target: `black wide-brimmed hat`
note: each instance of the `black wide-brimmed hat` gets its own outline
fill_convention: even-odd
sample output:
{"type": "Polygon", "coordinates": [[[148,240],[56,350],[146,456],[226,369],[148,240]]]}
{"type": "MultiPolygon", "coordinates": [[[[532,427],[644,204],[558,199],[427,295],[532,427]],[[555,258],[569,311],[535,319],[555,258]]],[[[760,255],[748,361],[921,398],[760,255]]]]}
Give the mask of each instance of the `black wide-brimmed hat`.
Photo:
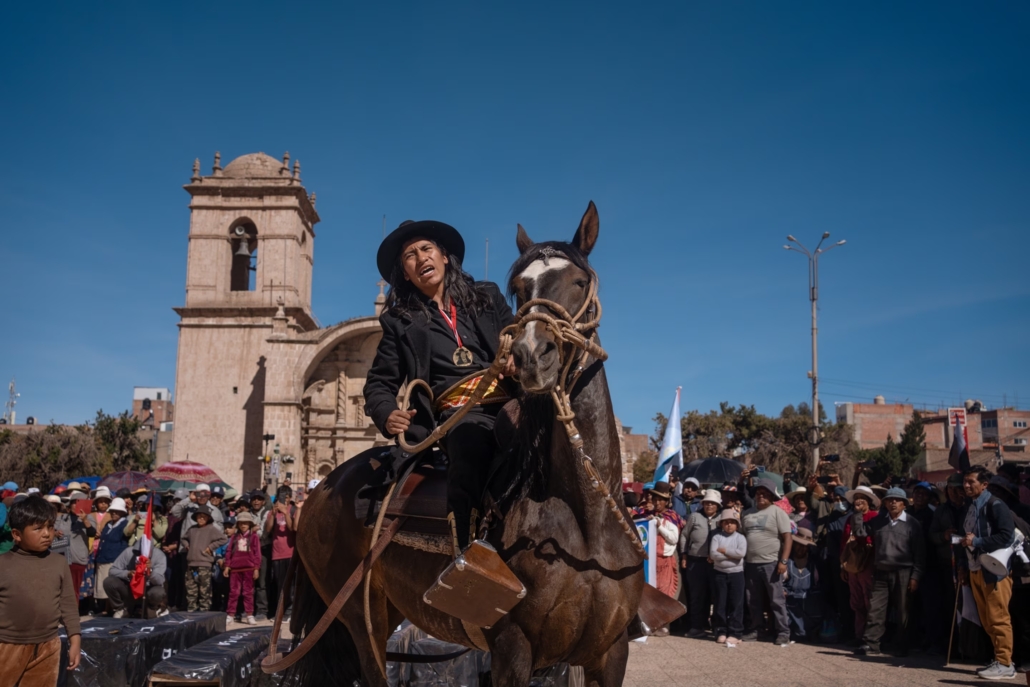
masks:
{"type": "Polygon", "coordinates": [[[383,278],[389,282],[401,248],[407,241],[418,238],[428,239],[443,247],[449,255],[455,256],[459,261],[463,261],[465,250],[464,240],[455,228],[447,224],[432,220],[413,221],[407,220],[402,223],[383,240],[377,252],[377,266],[383,278]]]}

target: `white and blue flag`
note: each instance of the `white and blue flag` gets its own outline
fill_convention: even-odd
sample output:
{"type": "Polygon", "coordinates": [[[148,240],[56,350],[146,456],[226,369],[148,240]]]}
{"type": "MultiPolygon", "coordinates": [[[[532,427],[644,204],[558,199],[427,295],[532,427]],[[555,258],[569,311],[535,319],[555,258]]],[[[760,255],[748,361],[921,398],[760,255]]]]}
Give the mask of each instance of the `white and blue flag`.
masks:
{"type": "Polygon", "coordinates": [[[671,472],[680,470],[683,466],[682,455],[682,443],[680,407],[680,395],[681,387],[678,387],[672,409],[669,415],[666,429],[664,434],[656,469],[654,475],[654,482],[663,481],[668,483],[671,472]]]}

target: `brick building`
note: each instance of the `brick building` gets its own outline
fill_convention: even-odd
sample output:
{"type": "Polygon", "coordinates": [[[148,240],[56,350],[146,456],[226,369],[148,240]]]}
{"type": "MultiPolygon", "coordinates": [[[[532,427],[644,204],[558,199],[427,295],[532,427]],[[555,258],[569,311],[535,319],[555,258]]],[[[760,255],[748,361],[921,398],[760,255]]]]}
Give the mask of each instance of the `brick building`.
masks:
{"type": "Polygon", "coordinates": [[[994,447],[999,447],[1006,453],[1027,453],[1027,447],[1030,440],[1030,411],[1010,408],[1003,408],[981,412],[984,442],[994,447]]]}

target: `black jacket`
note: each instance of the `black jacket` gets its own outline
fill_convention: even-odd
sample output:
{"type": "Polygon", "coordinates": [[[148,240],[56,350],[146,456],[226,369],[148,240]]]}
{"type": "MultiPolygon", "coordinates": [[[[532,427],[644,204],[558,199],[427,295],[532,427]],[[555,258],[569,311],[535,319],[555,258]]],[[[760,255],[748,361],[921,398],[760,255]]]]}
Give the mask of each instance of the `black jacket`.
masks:
{"type": "MultiPolygon", "coordinates": [[[[365,412],[384,436],[393,437],[386,430],[386,421],[391,412],[398,409],[398,394],[405,380],[418,379],[429,380],[431,348],[426,321],[420,313],[395,316],[385,309],[380,316],[382,335],[373,364],[367,376],[363,392],[365,400],[365,412]]],[[[482,344],[492,360],[496,355],[501,330],[513,321],[513,314],[498,286],[491,282],[476,282],[476,288],[487,294],[490,304],[473,320],[482,344]]],[[[435,426],[435,420],[428,398],[422,389],[417,389],[412,398],[411,405],[417,412],[405,437],[411,443],[417,443],[430,434],[435,426]]]]}

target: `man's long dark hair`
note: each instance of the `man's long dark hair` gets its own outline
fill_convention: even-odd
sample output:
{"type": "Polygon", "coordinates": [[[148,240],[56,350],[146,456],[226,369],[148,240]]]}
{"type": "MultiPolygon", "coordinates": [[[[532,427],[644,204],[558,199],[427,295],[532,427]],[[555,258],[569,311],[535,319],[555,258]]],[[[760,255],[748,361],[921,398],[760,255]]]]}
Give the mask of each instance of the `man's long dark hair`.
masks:
{"type": "MultiPolygon", "coordinates": [[[[448,263],[445,267],[444,285],[446,293],[458,309],[477,317],[490,303],[489,297],[477,286],[474,278],[463,270],[461,262],[456,256],[449,254],[445,247],[433,241],[442,255],[448,257],[448,263]]],[[[386,310],[396,316],[423,314],[427,322],[432,315],[429,300],[406,278],[399,255],[391,273],[389,291],[387,295],[386,310]]]]}

